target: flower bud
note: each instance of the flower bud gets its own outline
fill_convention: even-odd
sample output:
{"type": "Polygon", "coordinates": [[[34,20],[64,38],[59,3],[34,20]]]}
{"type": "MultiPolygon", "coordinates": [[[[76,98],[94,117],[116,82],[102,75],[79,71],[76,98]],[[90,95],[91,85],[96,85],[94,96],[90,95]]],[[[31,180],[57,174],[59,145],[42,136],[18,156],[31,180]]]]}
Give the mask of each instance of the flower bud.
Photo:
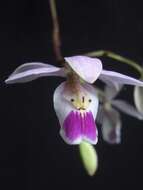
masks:
{"type": "Polygon", "coordinates": [[[88,175],[93,176],[97,170],[98,166],[98,159],[96,151],[94,148],[94,146],[84,141],[79,145],[80,153],[80,155],[83,162],[83,164],[88,174],[88,175]]]}

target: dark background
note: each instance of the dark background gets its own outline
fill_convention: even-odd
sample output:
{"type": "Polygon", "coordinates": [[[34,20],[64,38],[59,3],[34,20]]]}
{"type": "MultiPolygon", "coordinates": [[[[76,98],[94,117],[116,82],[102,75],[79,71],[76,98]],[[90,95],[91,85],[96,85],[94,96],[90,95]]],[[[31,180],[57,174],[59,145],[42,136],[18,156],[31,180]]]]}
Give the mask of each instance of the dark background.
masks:
{"type": "MultiPolygon", "coordinates": [[[[122,141],[121,145],[116,145],[112,146],[105,143],[102,139],[101,133],[99,133],[99,142],[96,147],[99,157],[99,168],[95,177],[90,178],[86,175],[79,158],[78,147],[66,145],[62,140],[58,134],[59,128],[58,122],[53,108],[52,99],[54,90],[63,79],[57,78],[42,78],[26,84],[5,85],[3,82],[10,73],[18,66],[26,62],[35,61],[39,61],[56,65],[55,59],[52,48],[51,34],[52,30],[52,25],[49,8],[48,0],[22,0],[18,1],[7,1],[1,2],[0,41],[0,76],[1,80],[0,95],[0,118],[0,156],[1,160],[0,165],[0,173],[2,181],[0,184],[2,190],[8,189],[31,190],[64,189],[110,189],[126,189],[130,188],[139,189],[143,188],[142,180],[143,162],[143,155],[142,151],[143,147],[143,129],[142,122],[127,116],[123,115],[122,141]]],[[[61,30],[62,42],[62,51],[65,56],[75,55],[94,50],[103,49],[111,50],[136,60],[142,63],[143,59],[143,14],[141,1],[97,0],[90,1],[68,0],[59,0],[57,4],[61,30]]],[[[104,68],[107,68],[137,77],[139,76],[132,68],[117,62],[104,58],[103,61],[104,68]]],[[[131,102],[133,87],[125,87],[121,96],[131,102]]]]}

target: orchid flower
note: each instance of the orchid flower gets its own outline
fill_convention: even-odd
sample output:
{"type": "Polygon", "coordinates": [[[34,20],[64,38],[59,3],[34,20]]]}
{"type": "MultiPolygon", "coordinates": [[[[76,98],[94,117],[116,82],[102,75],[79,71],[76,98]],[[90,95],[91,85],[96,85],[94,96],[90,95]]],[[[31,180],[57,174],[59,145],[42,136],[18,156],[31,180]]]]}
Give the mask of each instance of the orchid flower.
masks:
{"type": "Polygon", "coordinates": [[[119,111],[120,111],[126,114],[134,117],[140,120],[143,120],[143,114],[142,114],[131,105],[125,101],[124,100],[116,99],[115,99],[122,87],[122,85],[116,84],[115,86],[115,81],[112,82],[114,83],[111,87],[107,85],[105,87],[104,93],[102,99],[103,97],[103,103],[100,107],[97,117],[97,121],[102,125],[102,131],[103,139],[107,142],[111,144],[117,144],[121,142],[121,130],[122,124],[120,115],[119,111]]]}
{"type": "Polygon", "coordinates": [[[92,144],[96,144],[98,140],[98,133],[95,121],[98,109],[98,98],[96,93],[96,89],[89,83],[94,83],[98,78],[104,82],[110,85],[113,80],[118,84],[127,84],[132,85],[143,86],[143,82],[128,76],[112,71],[103,70],[102,63],[99,59],[82,56],[73,56],[71,57],[65,57],[64,67],[59,68],[52,65],[41,63],[27,63],[20,66],[11,74],[5,82],[8,84],[28,82],[36,79],[40,77],[49,76],[55,76],[66,77],[66,81],[59,85],[56,89],[54,93],[54,99],[53,97],[54,106],[60,125],[60,134],[66,143],[71,144],[79,144],[83,141],[86,141],[92,144]]]}

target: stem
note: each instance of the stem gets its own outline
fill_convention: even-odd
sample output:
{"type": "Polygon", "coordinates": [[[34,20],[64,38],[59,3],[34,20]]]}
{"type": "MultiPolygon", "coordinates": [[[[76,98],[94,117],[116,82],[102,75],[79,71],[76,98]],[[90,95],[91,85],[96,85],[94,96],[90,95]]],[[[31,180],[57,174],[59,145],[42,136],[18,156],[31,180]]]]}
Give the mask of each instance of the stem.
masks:
{"type": "Polygon", "coordinates": [[[55,0],[49,0],[50,7],[52,19],[53,25],[53,47],[54,51],[57,61],[61,63],[62,61],[63,63],[63,59],[60,47],[61,47],[60,33],[59,26],[58,18],[56,8],[56,4],[55,0]]]}
{"type": "Polygon", "coordinates": [[[142,67],[136,62],[130,59],[124,57],[118,54],[114,53],[110,51],[104,50],[100,50],[98,51],[90,52],[85,55],[88,56],[92,56],[90,57],[98,56],[96,57],[104,56],[114,59],[123,63],[125,63],[131,66],[135,69],[142,75],[143,71],[142,67]]]}

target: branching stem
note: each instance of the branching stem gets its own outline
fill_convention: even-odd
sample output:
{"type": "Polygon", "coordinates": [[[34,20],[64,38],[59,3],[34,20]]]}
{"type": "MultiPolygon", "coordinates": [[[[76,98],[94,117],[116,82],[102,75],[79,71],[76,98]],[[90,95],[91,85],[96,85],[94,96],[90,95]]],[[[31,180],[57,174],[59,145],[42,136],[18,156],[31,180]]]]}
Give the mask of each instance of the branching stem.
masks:
{"type": "Polygon", "coordinates": [[[91,52],[85,54],[86,56],[97,57],[105,56],[116,60],[120,62],[125,63],[131,66],[135,69],[140,73],[141,76],[143,72],[143,71],[142,67],[136,62],[130,59],[124,57],[120,55],[110,51],[104,50],[100,50],[91,52]]]}
{"type": "Polygon", "coordinates": [[[63,63],[63,57],[61,51],[61,45],[60,34],[59,25],[57,13],[56,7],[56,3],[55,0],[49,0],[50,7],[52,19],[53,25],[53,45],[54,51],[57,61],[61,63],[62,61],[63,63]]]}

